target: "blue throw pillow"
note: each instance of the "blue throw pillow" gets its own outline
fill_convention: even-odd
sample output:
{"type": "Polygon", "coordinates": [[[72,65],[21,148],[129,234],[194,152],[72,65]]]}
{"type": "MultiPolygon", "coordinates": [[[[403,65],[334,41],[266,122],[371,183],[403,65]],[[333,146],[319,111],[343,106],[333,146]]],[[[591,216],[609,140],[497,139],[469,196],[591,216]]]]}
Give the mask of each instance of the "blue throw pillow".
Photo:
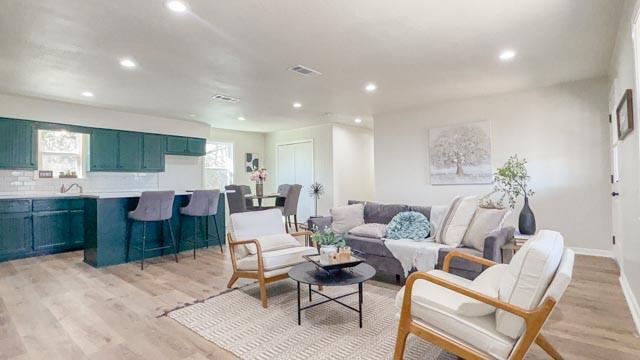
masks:
{"type": "Polygon", "coordinates": [[[393,239],[410,239],[420,241],[428,237],[431,227],[428,219],[421,213],[413,211],[403,212],[396,214],[386,228],[387,234],[386,238],[393,239]]]}

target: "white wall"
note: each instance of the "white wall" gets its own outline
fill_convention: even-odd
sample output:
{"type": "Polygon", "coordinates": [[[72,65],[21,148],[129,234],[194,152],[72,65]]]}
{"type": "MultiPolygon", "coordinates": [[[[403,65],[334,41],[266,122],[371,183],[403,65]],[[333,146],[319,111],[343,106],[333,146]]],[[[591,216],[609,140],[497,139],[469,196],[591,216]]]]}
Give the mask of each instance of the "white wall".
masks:
{"type": "Polygon", "coordinates": [[[632,39],[632,32],[633,18],[638,11],[639,1],[626,1],[624,15],[621,21],[610,71],[610,86],[615,85],[616,103],[626,89],[633,89],[635,124],[635,130],[619,143],[619,162],[620,166],[619,199],[620,209],[619,228],[616,234],[617,243],[615,252],[618,256],[618,261],[621,267],[621,281],[637,327],[640,332],[640,309],[637,301],[640,297],[640,157],[640,132],[638,92],[636,86],[636,74],[634,62],[634,51],[632,39]]]}
{"type": "Polygon", "coordinates": [[[234,147],[234,184],[254,186],[254,183],[249,180],[249,174],[245,170],[245,153],[258,153],[261,167],[265,167],[265,133],[227,130],[212,128],[211,129],[208,139],[212,141],[216,141],[233,143],[234,147]]]}
{"type": "MultiPolygon", "coordinates": [[[[266,134],[265,142],[266,162],[266,167],[270,172],[270,177],[265,185],[265,191],[272,192],[277,191],[278,181],[276,178],[277,169],[276,158],[277,145],[282,144],[306,140],[313,140],[314,162],[314,181],[318,182],[324,185],[325,189],[325,195],[321,197],[318,203],[318,211],[319,215],[328,214],[329,209],[333,206],[334,202],[333,165],[333,124],[321,125],[290,130],[273,132],[266,134]]],[[[301,196],[305,196],[307,189],[303,189],[301,196]]]]}
{"type": "MultiPolygon", "coordinates": [[[[537,192],[530,202],[536,217],[538,228],[554,229],[563,232],[567,246],[606,250],[611,250],[610,232],[611,226],[609,191],[609,168],[607,113],[607,84],[605,78],[578,82],[529,91],[434,104],[416,110],[378,115],[374,116],[376,193],[377,199],[386,202],[398,202],[419,205],[448,204],[455,195],[485,194],[491,191],[492,185],[456,186],[433,186],[429,185],[427,138],[428,128],[489,119],[491,123],[492,163],[494,168],[501,166],[509,156],[516,154],[527,159],[532,188],[537,192]]],[[[518,205],[507,221],[511,224],[517,224],[517,216],[522,205],[518,205]]]]}
{"type": "Polygon", "coordinates": [[[373,133],[370,129],[358,127],[335,124],[333,127],[333,157],[334,179],[334,206],[346,205],[348,200],[374,200],[374,182],[373,133]]]}

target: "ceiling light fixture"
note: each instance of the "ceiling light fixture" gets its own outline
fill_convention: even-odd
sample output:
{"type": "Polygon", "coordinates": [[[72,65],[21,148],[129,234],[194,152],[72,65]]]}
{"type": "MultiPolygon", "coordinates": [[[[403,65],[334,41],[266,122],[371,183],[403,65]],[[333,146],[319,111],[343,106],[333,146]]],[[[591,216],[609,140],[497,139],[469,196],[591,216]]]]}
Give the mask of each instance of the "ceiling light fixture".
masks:
{"type": "Polygon", "coordinates": [[[504,50],[504,51],[500,53],[499,58],[503,62],[511,60],[516,56],[516,52],[512,50],[504,50]]]}
{"type": "Polygon", "coordinates": [[[365,90],[368,92],[374,92],[377,88],[376,84],[372,83],[370,83],[365,86],[365,90]]]}
{"type": "Polygon", "coordinates": [[[165,5],[168,9],[174,12],[179,13],[183,13],[187,11],[188,7],[184,2],[175,0],[171,0],[166,2],[165,5]]]}
{"type": "Polygon", "coordinates": [[[295,108],[301,108],[302,106],[302,104],[298,102],[295,102],[291,105],[295,108]]]}
{"type": "Polygon", "coordinates": [[[85,91],[81,93],[82,96],[89,97],[94,97],[94,94],[92,92],[88,91],[85,91]]]}
{"type": "Polygon", "coordinates": [[[125,68],[131,69],[137,67],[137,65],[133,60],[128,58],[125,58],[120,60],[120,65],[125,68]]]}
{"type": "Polygon", "coordinates": [[[239,121],[245,121],[245,118],[241,116],[237,118],[239,121]]]}
{"type": "Polygon", "coordinates": [[[362,119],[360,118],[356,118],[355,117],[354,122],[360,124],[358,123],[362,123],[362,119]]]}

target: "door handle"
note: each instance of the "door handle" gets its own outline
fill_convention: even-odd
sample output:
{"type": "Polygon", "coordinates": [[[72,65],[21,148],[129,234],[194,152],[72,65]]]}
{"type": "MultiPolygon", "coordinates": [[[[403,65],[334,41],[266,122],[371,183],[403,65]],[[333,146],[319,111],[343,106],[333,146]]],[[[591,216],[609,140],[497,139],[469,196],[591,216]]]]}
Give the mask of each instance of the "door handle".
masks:
{"type": "Polygon", "coordinates": [[[613,197],[621,195],[618,193],[620,192],[612,192],[611,194],[613,197]]]}

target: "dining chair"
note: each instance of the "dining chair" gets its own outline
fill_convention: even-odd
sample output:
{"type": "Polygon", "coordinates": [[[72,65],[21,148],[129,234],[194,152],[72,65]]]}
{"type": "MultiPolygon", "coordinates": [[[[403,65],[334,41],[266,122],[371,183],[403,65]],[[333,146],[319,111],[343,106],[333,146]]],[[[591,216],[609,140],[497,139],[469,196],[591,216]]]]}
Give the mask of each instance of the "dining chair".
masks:
{"type": "Polygon", "coordinates": [[[287,185],[287,189],[286,196],[284,200],[283,206],[278,207],[282,212],[285,219],[285,223],[288,232],[292,229],[291,217],[293,217],[295,229],[297,231],[299,231],[298,227],[297,212],[298,204],[301,191],[303,185],[297,184],[287,185]]]}
{"type": "Polygon", "coordinates": [[[258,208],[253,206],[250,199],[246,199],[246,195],[251,194],[250,187],[245,185],[227,185],[224,189],[228,191],[226,195],[228,200],[229,208],[229,213],[231,214],[258,210],[258,208]]]}
{"type": "Polygon", "coordinates": [[[285,202],[286,197],[291,186],[290,184],[280,184],[277,190],[277,194],[280,195],[275,201],[275,206],[278,207],[283,207],[285,202]]]}

